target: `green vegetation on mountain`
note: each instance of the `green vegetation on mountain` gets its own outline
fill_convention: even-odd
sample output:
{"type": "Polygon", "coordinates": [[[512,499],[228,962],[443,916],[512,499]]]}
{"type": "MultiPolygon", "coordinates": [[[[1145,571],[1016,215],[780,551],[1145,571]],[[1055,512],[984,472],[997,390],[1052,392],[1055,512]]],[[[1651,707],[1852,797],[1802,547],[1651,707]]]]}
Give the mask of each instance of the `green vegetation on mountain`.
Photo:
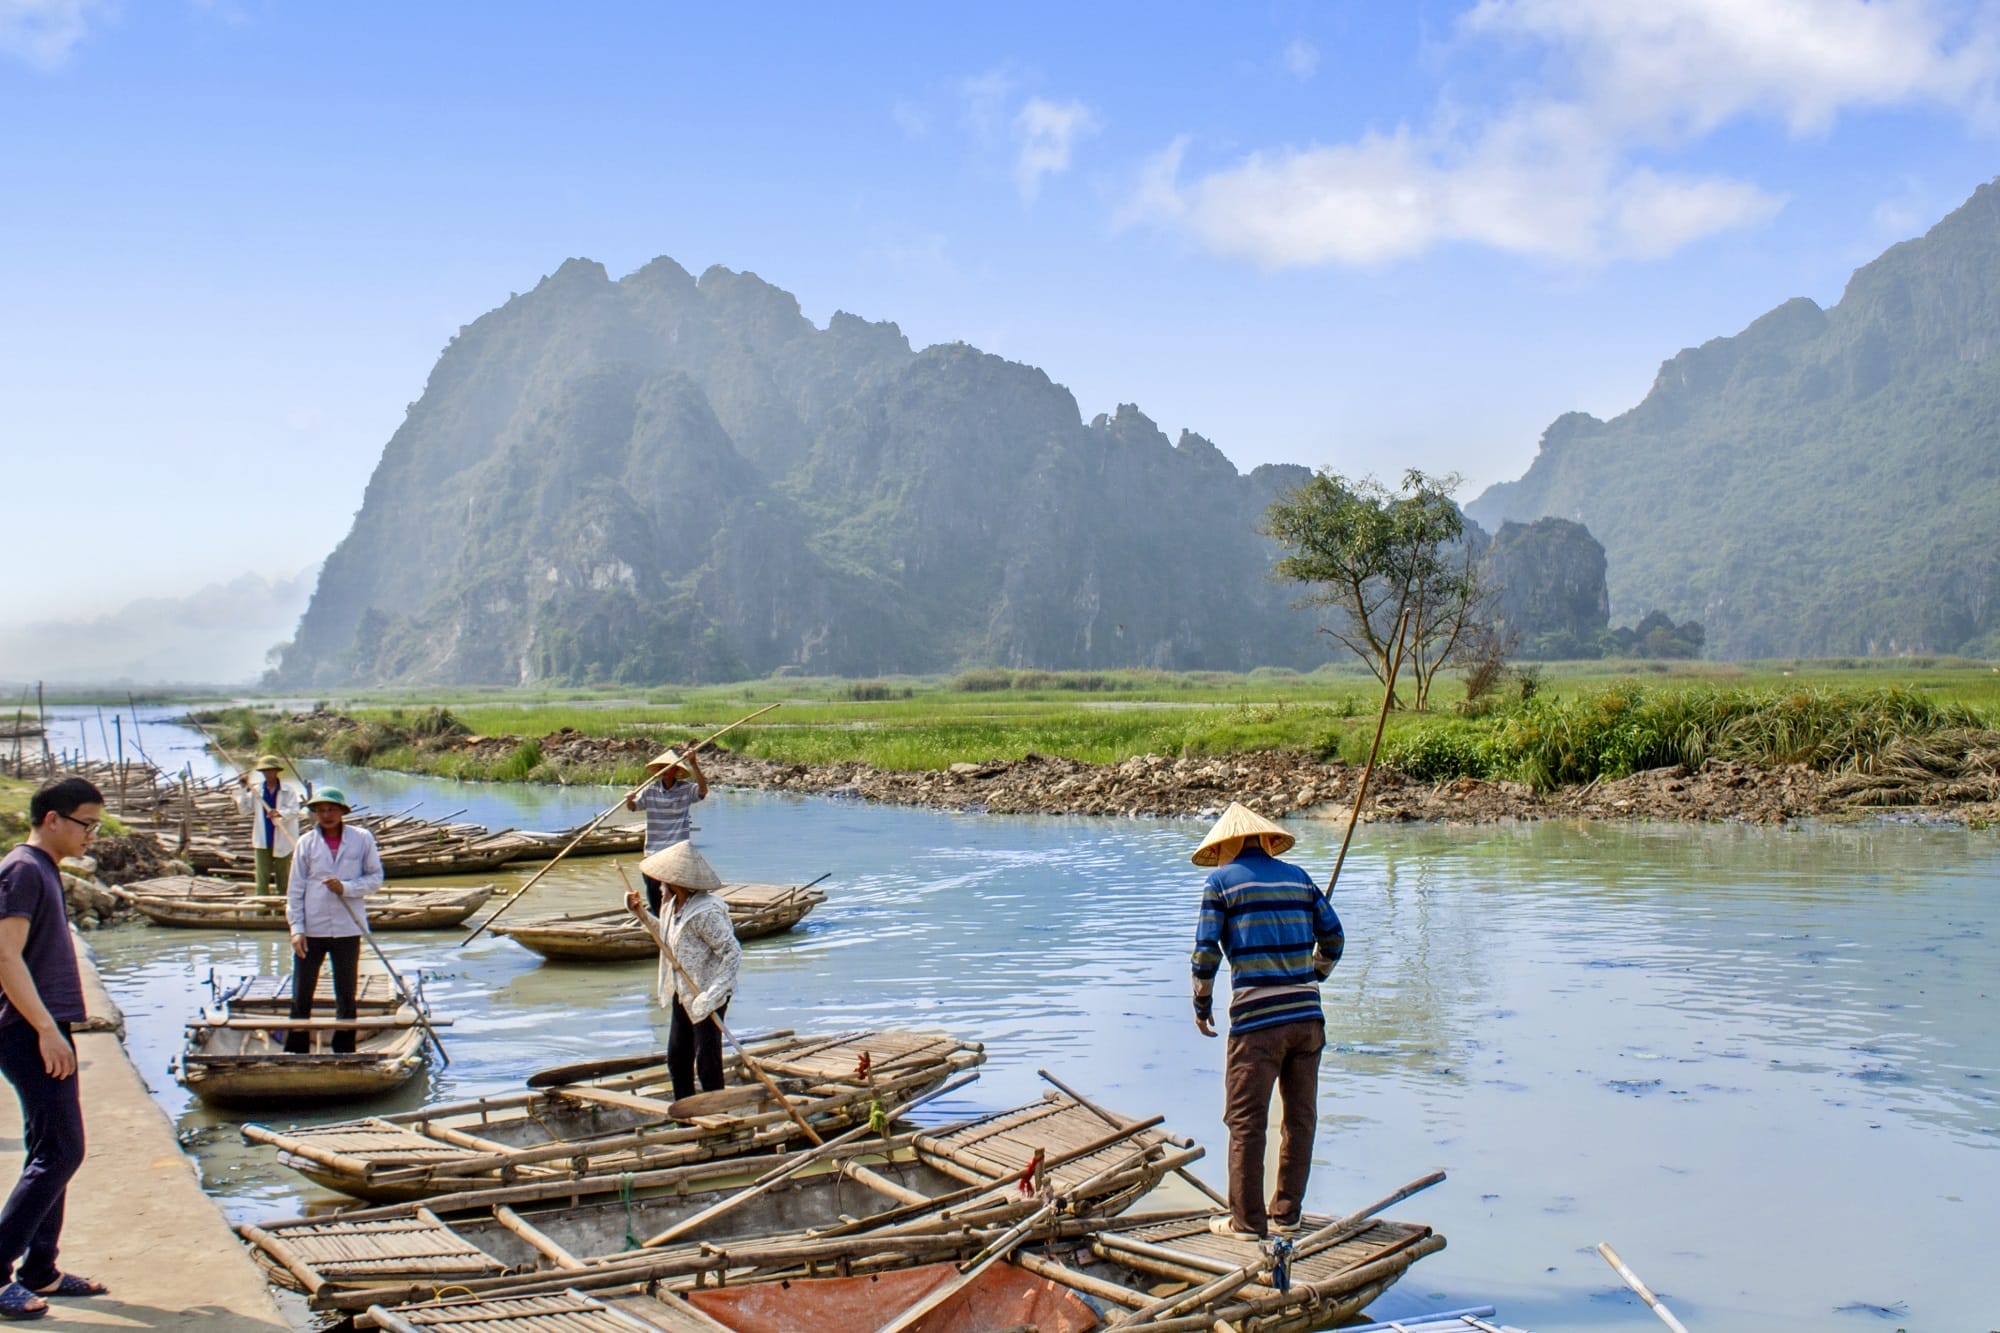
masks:
{"type": "Polygon", "coordinates": [[[839,313],[818,329],[790,295],[753,276],[712,268],[698,280],[663,258],[614,283],[598,264],[572,259],[535,288],[460,331],[383,454],[351,531],[326,562],[310,607],[272,678],[281,687],[350,683],[694,682],[751,678],[779,670],[862,676],[969,666],[1190,669],[1319,664],[1314,619],[1267,577],[1273,551],[1255,529],[1264,507],[1307,470],[1276,466],[1241,475],[1212,443],[1188,432],[1172,442],[1133,406],[1085,423],[1071,394],[1038,370],[955,344],[913,352],[897,328],[839,313]]]}
{"type": "Polygon", "coordinates": [[[1490,488],[1467,510],[1485,525],[1552,515],[1586,524],[1608,553],[1611,614],[1629,625],[1653,610],[1705,626],[1708,655],[1732,658],[1955,651],[2000,657],[2000,330],[2000,185],[1987,184],[1922,238],[1899,244],[1854,274],[1838,304],[1825,310],[1803,297],[1787,302],[1741,331],[1667,360],[1643,403],[1607,423],[1577,412],[1550,425],[1525,477],[1490,488]]]}

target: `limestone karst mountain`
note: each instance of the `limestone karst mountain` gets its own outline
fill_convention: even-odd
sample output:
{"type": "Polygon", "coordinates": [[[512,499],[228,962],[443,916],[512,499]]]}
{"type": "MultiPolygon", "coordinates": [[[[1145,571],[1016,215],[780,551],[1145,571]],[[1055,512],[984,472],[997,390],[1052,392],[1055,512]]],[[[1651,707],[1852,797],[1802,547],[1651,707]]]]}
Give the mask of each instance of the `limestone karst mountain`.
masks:
{"type": "Polygon", "coordinates": [[[1292,609],[1293,590],[1268,580],[1272,552],[1256,526],[1269,500],[1307,475],[1302,467],[1266,467],[1242,476],[1212,443],[1189,432],[1172,442],[1133,406],[1085,423],[1071,394],[1038,370],[955,344],[913,351],[897,327],[837,313],[822,330],[803,316],[794,297],[752,275],[713,267],[698,279],[662,258],[616,282],[598,264],[578,259],[459,332],[385,450],[351,531],[332,554],[273,682],[298,686],[344,682],[696,681],[750,677],[782,668],[849,675],[940,670],[971,663],[1050,668],[1316,666],[1328,657],[1313,614],[1292,609]]]}
{"type": "Polygon", "coordinates": [[[1989,183],[1921,238],[1899,244],[1853,274],[1839,303],[1825,310],[1804,297],[1788,301],[1738,333],[1682,352],[1665,363],[1641,404],[1609,422],[1574,413],[1551,424],[1525,477],[1490,488],[1467,511],[1487,526],[1551,515],[1584,522],[1607,551],[1612,620],[1628,622],[1653,609],[1706,625],[1710,656],[1738,657],[1954,651],[2000,656],[2000,330],[2000,184],[1989,183]]]}

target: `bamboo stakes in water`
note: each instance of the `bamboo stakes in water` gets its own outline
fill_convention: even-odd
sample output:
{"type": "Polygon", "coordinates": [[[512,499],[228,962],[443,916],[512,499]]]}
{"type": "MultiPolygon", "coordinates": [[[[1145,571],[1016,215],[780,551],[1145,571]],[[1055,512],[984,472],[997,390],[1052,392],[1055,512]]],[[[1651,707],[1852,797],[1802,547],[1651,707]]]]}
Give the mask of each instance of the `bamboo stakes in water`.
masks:
{"type": "Polygon", "coordinates": [[[1685,1327],[1616,1252],[1608,1242],[1601,1242],[1595,1247],[1597,1251],[1631,1289],[1640,1296],[1659,1318],[1675,1333],[1688,1333],[1685,1327]]]}

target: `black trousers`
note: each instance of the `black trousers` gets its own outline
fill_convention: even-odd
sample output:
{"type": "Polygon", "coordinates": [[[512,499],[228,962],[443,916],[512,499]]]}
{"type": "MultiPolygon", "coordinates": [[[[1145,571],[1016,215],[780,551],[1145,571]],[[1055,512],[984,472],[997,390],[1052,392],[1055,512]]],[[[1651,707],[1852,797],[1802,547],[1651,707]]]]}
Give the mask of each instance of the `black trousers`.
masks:
{"type": "MultiPolygon", "coordinates": [[[[64,1220],[67,1185],[84,1161],[86,1147],[79,1089],[80,1073],[60,1080],[47,1075],[34,1028],[24,1020],[0,1027],[0,1070],[16,1090],[23,1116],[25,1158],[20,1176],[0,1213],[0,1285],[15,1274],[27,1286],[45,1286],[56,1280],[58,1245],[64,1220]]],[[[70,1023],[60,1023],[65,1039],[70,1037],[70,1023]]]]}
{"type": "MultiPolygon", "coordinates": [[[[293,992],[289,1017],[310,1020],[322,962],[331,959],[336,1019],[352,1021],[357,1017],[358,965],[362,939],[357,935],[340,937],[308,937],[305,957],[294,956],[293,992]]],[[[305,1031],[287,1032],[284,1050],[291,1054],[310,1054],[312,1033],[305,1031]]],[[[332,1033],[331,1050],[335,1053],[352,1053],[356,1050],[357,1032],[351,1029],[332,1033]]]]}
{"type": "Polygon", "coordinates": [[[698,1024],[694,1023],[676,995],[672,1008],[668,1045],[668,1063],[675,1101],[695,1093],[697,1076],[702,1091],[720,1090],[724,1085],[721,1019],[726,1014],[727,1002],[708,1018],[698,1024]]]}
{"type": "Polygon", "coordinates": [[[660,914],[664,897],[664,886],[661,881],[642,873],[642,878],[645,888],[645,895],[650,909],[657,918],[660,914]]]}

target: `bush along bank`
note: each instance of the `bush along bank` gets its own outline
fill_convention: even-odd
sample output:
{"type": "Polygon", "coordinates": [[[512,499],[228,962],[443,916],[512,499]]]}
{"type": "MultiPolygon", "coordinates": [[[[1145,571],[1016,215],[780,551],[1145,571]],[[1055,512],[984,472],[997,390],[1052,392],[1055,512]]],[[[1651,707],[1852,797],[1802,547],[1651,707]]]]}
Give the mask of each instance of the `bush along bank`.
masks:
{"type": "MultiPolygon", "coordinates": [[[[1592,693],[1521,701],[1478,715],[1398,715],[1371,790],[1367,819],[1464,823],[1551,817],[1779,822],[1790,819],[1902,809],[1984,826],[2000,818],[2000,738],[1974,710],[1907,690],[1763,691],[1623,686],[1592,693]]],[[[1240,799],[1272,815],[1344,813],[1361,769],[1333,758],[1340,741],[1320,739],[1221,756],[1139,754],[1105,765],[1034,752],[1008,759],[967,758],[938,769],[892,769],[856,762],[807,764],[716,750],[703,757],[710,779],[723,784],[993,813],[1198,816],[1240,799]]],[[[467,779],[629,784],[639,782],[648,756],[683,737],[665,730],[597,737],[567,727],[540,737],[468,735],[440,708],[411,726],[318,713],[269,722],[241,712],[226,718],[244,749],[269,742],[355,764],[467,779]]]]}

